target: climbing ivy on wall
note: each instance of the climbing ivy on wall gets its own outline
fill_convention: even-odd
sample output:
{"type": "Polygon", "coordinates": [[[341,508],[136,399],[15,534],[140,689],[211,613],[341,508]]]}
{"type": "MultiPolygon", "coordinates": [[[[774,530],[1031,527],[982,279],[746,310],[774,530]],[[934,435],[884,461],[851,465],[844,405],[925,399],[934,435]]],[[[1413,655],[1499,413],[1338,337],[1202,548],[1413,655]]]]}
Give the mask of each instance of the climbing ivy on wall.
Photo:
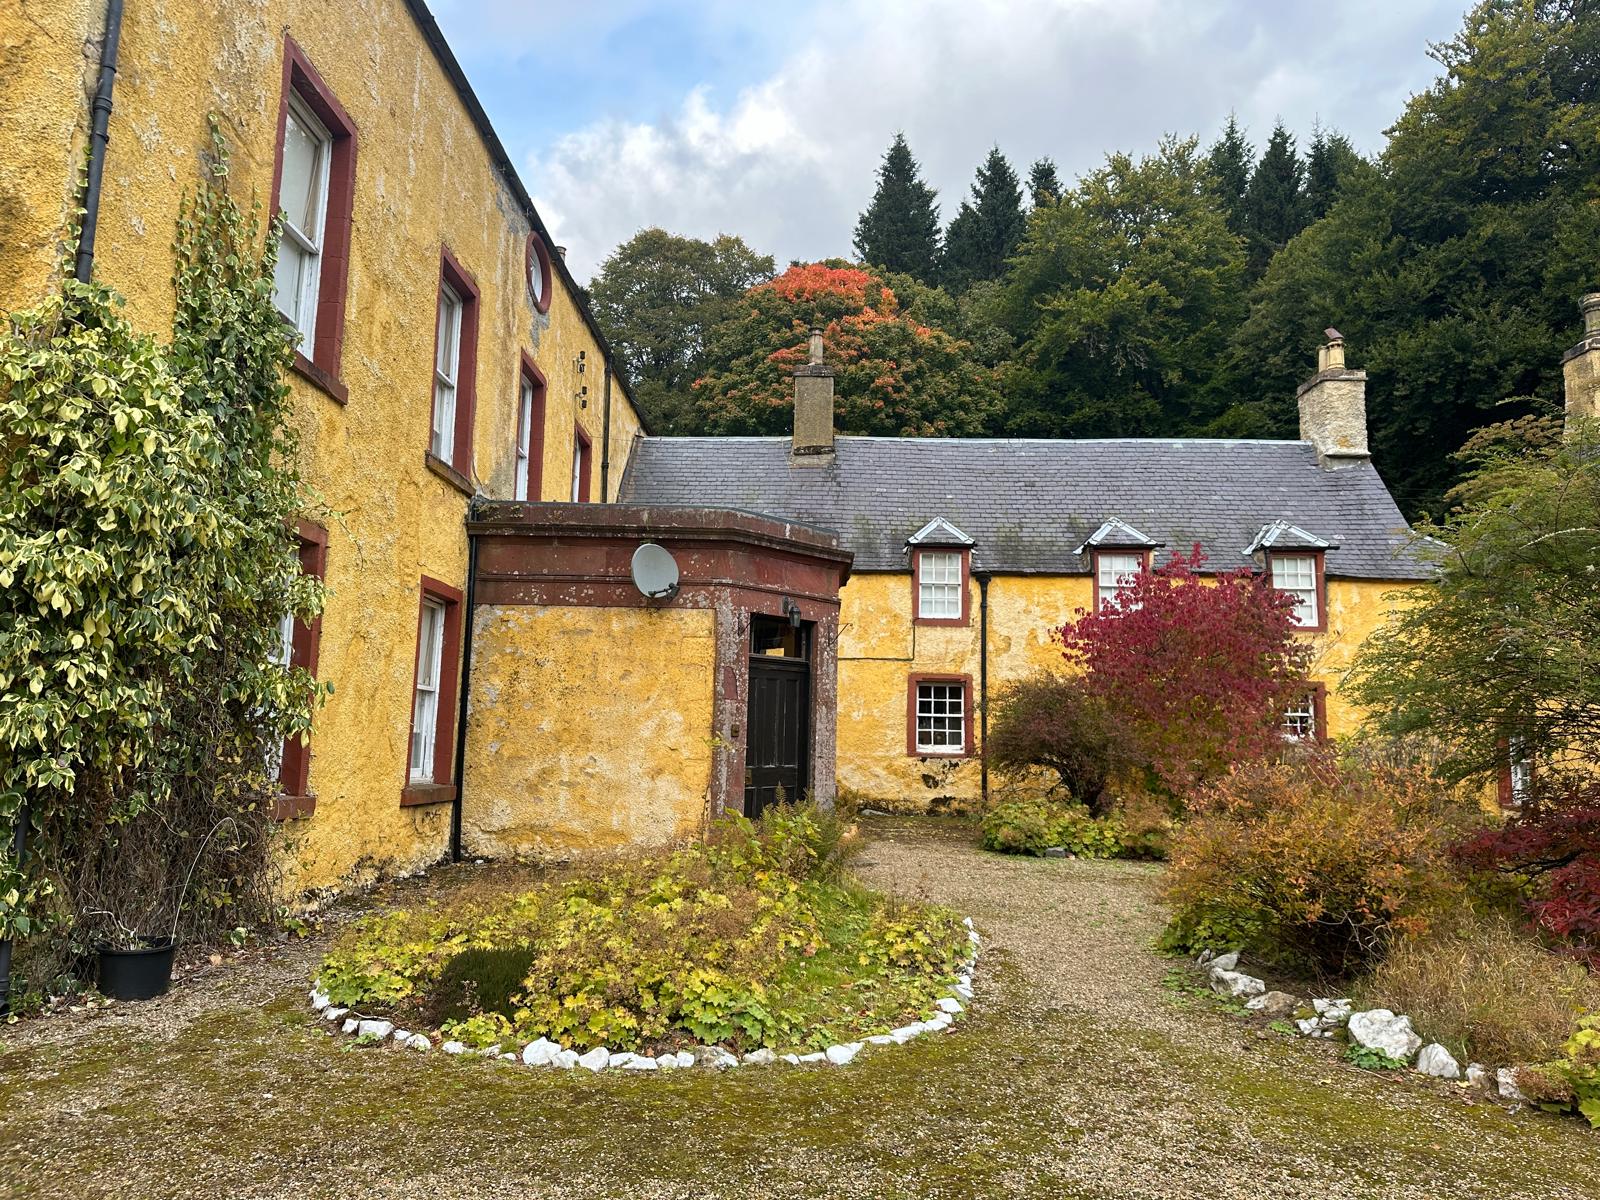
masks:
{"type": "Polygon", "coordinates": [[[174,246],[176,304],[172,340],[164,345],[133,328],[107,286],[71,280],[33,309],[11,315],[0,339],[0,674],[0,936],[28,937],[52,926],[73,930],[77,940],[164,932],[181,905],[198,914],[190,929],[233,923],[269,893],[275,748],[307,728],[319,690],[305,673],[274,663],[284,613],[312,617],[321,604],[320,584],[301,575],[292,520],[307,507],[283,375],[293,348],[271,298],[275,248],[254,205],[247,213],[227,194],[227,149],[215,134],[208,175],[182,208],[174,246]],[[36,851],[19,863],[6,837],[27,799],[36,851]],[[185,874],[212,829],[219,830],[183,896],[185,874]]]}

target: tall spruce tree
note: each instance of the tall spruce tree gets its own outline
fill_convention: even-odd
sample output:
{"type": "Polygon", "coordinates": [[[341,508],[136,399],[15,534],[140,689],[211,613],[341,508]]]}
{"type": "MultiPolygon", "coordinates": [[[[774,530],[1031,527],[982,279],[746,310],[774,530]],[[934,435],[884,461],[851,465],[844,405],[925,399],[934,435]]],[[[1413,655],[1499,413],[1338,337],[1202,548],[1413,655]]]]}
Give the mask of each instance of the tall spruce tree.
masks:
{"type": "Polygon", "coordinates": [[[1018,177],[998,147],[993,148],[977,171],[969,202],[964,200],[946,235],[942,269],[943,284],[953,292],[960,292],[979,281],[999,279],[1005,272],[1006,262],[1022,239],[1026,226],[1018,177]]]}
{"type": "Polygon", "coordinates": [[[920,178],[920,169],[902,132],[896,134],[879,167],[877,188],[869,206],[859,217],[852,243],[862,263],[911,276],[930,284],[936,281],[940,255],[940,233],[936,192],[920,178]]]}
{"type": "Polygon", "coordinates": [[[1058,203],[1063,193],[1056,167],[1051,158],[1043,157],[1032,164],[1029,175],[1028,194],[1030,203],[1034,208],[1047,207],[1058,203]]]}
{"type": "Polygon", "coordinates": [[[1248,266],[1253,279],[1264,273],[1273,256],[1308,224],[1303,165],[1293,139],[1280,120],[1275,126],[1264,151],[1251,176],[1245,199],[1249,245],[1248,266]]]}
{"type": "Polygon", "coordinates": [[[1306,209],[1308,221],[1315,221],[1324,216],[1332,206],[1341,183],[1360,158],[1348,139],[1336,130],[1327,131],[1316,127],[1307,158],[1305,177],[1306,209]]]}
{"type": "Polygon", "coordinates": [[[1235,114],[1231,113],[1220,137],[1209,149],[1207,163],[1213,175],[1230,230],[1241,236],[1247,235],[1248,227],[1246,200],[1254,159],[1254,149],[1246,140],[1235,114]]]}

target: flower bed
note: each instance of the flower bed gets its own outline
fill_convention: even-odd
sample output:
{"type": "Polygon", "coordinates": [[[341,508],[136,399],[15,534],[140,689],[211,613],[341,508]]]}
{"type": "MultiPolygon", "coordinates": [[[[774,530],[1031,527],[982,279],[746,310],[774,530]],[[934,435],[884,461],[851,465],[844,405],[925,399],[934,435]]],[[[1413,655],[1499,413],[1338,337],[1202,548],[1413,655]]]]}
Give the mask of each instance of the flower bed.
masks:
{"type": "Polygon", "coordinates": [[[393,911],[362,920],[331,949],[319,971],[311,1002],[344,1031],[372,1040],[404,1034],[408,1046],[506,1054],[520,1045],[525,1062],[656,1069],[699,1062],[848,1061],[866,1041],[899,1042],[951,1023],[970,999],[978,935],[956,914],[941,907],[903,903],[865,890],[842,876],[841,860],[850,843],[836,819],[813,809],[784,807],[772,811],[759,826],[737,817],[720,824],[710,842],[665,857],[607,869],[487,903],[393,911]]]}

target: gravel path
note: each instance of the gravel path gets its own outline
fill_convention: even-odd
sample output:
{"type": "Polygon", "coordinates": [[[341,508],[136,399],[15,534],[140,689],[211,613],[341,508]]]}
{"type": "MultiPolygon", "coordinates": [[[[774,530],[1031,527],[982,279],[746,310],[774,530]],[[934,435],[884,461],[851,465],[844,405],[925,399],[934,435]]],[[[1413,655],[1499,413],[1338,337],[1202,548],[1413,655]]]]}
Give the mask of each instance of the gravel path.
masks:
{"type": "MultiPolygon", "coordinates": [[[[1442,1196],[1542,1200],[1600,1195],[1600,1138],[1571,1120],[1505,1111],[1448,1086],[1377,1076],[1345,1065],[1332,1048],[1271,1035],[1168,983],[1173,964],[1146,949],[1160,925],[1151,866],[998,858],[975,850],[969,827],[942,821],[869,821],[869,846],[857,868],[872,884],[908,897],[933,897],[972,915],[986,938],[977,1009],[950,1034],[867,1053],[848,1069],[582,1077],[352,1045],[330,1037],[304,1009],[304,982],[324,939],[262,952],[200,973],[160,1003],[25,1023],[0,1033],[0,1197],[584,1197],[1304,1197],[1331,1200],[1442,1196]]],[[[385,901],[485,882],[515,870],[458,868],[388,890],[385,901]]]]}

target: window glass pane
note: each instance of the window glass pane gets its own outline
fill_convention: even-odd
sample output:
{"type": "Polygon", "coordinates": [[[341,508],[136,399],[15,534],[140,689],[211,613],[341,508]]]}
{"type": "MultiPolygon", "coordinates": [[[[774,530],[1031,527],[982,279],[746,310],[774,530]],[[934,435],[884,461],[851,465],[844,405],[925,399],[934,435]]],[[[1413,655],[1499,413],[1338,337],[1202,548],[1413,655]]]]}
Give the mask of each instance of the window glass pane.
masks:
{"type": "Polygon", "coordinates": [[[416,683],[410,751],[410,775],[415,780],[432,780],[434,776],[434,748],[438,733],[438,694],[446,608],[436,601],[426,600],[423,606],[419,632],[416,683]]]}
{"type": "Polygon", "coordinates": [[[328,136],[297,107],[292,105],[286,119],[279,197],[279,207],[286,221],[315,245],[321,242],[321,212],[324,206],[324,173],[328,136]]]}
{"type": "Polygon", "coordinates": [[[571,490],[571,502],[580,502],[583,493],[582,489],[587,461],[586,448],[583,442],[575,436],[572,471],[571,490]]]}
{"type": "Polygon", "coordinates": [[[1097,555],[1097,583],[1099,607],[1104,608],[1115,605],[1120,592],[1132,583],[1145,564],[1142,554],[1102,553],[1097,555]]]}
{"type": "Polygon", "coordinates": [[[1316,560],[1311,556],[1275,556],[1271,557],[1271,574],[1274,587],[1294,595],[1296,601],[1295,616],[1297,624],[1304,626],[1318,625],[1318,602],[1316,560]]]}
{"type": "Polygon", "coordinates": [[[436,328],[436,374],[453,383],[457,377],[461,304],[459,297],[448,285],[441,285],[436,328]]]}
{"type": "Polygon", "coordinates": [[[956,553],[925,551],[918,555],[918,615],[925,618],[956,619],[961,618],[961,555],[956,553]]]}
{"type": "Polygon", "coordinates": [[[919,751],[951,753],[965,751],[964,685],[957,683],[925,683],[918,685],[916,707],[916,746],[919,751]]]}
{"type": "Polygon", "coordinates": [[[1314,694],[1309,693],[1294,701],[1286,711],[1283,720],[1283,732],[1287,739],[1296,741],[1310,739],[1316,737],[1316,699],[1314,694]]]}
{"type": "Polygon", "coordinates": [[[533,384],[525,379],[521,382],[514,478],[514,499],[525,500],[529,499],[530,467],[530,443],[533,414],[533,384]]]}

